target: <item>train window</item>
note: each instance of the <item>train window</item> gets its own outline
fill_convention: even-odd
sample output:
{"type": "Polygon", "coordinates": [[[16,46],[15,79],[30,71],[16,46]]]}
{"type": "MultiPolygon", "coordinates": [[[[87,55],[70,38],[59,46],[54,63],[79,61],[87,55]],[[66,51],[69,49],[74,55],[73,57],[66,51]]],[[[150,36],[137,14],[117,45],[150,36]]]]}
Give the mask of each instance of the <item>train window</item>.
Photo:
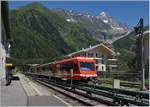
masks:
{"type": "Polygon", "coordinates": [[[68,63],[70,64],[62,64],[60,68],[61,71],[68,71],[73,68],[72,63],[68,63]]]}
{"type": "Polygon", "coordinates": [[[80,70],[86,71],[87,70],[92,70],[93,72],[94,68],[94,63],[92,62],[80,62],[80,70]]]}

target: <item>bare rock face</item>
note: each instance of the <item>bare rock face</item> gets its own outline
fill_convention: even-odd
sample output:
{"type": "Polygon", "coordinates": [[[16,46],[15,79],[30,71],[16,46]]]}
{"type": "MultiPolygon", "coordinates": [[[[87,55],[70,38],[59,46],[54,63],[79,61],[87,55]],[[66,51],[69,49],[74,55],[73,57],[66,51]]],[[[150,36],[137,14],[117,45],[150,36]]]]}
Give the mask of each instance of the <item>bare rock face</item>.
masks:
{"type": "Polygon", "coordinates": [[[53,9],[51,10],[64,17],[65,17],[66,21],[70,23],[79,23],[83,25],[81,26],[83,26],[89,31],[91,35],[99,41],[102,41],[102,38],[103,40],[105,35],[105,39],[112,40],[110,39],[114,39],[114,40],[127,33],[132,31],[133,29],[133,28],[116,20],[110,16],[105,12],[101,12],[100,15],[96,16],[93,16],[89,13],[81,13],[77,11],[60,9],[53,9]]]}
{"type": "Polygon", "coordinates": [[[99,16],[97,17],[100,19],[105,23],[109,25],[112,29],[113,30],[119,33],[124,33],[129,32],[133,29],[127,25],[120,22],[114,19],[105,12],[101,12],[99,16]]]}

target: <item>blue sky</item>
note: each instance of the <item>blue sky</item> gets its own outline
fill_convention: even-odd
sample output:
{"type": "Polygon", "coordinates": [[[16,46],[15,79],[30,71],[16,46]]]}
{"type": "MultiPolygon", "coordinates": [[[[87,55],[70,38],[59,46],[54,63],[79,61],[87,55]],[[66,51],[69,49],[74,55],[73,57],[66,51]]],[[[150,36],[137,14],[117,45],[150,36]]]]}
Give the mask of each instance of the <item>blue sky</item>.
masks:
{"type": "MultiPolygon", "coordinates": [[[[144,24],[147,25],[149,24],[149,5],[148,1],[65,1],[67,2],[61,1],[43,1],[39,3],[41,3],[46,6],[46,7],[51,9],[52,8],[61,8],[69,10],[75,10],[79,11],[83,13],[83,12],[87,12],[91,14],[92,15],[96,16],[100,14],[100,13],[104,11],[109,15],[116,19],[117,20],[127,24],[131,26],[135,26],[140,18],[141,17],[145,18],[144,19],[144,24]]],[[[12,9],[20,7],[28,4],[32,2],[33,1],[10,1],[9,3],[10,9],[12,9]]]]}

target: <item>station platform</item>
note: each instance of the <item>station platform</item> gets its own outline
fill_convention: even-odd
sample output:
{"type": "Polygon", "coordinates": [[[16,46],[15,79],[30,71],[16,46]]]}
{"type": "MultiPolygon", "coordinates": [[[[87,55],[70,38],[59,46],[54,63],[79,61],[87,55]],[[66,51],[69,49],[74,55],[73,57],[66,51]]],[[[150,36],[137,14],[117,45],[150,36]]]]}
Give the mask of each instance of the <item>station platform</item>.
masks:
{"type": "Polygon", "coordinates": [[[19,81],[12,81],[11,85],[9,86],[5,86],[5,81],[1,81],[1,91],[0,89],[1,93],[1,106],[12,106],[10,105],[15,106],[27,106],[27,96],[21,85],[19,81]]]}
{"type": "Polygon", "coordinates": [[[8,86],[5,85],[5,81],[3,80],[0,81],[1,88],[0,89],[0,106],[69,106],[69,104],[53,94],[49,91],[45,89],[42,88],[44,87],[39,86],[26,78],[22,75],[20,74],[16,76],[14,80],[12,80],[12,83],[8,86]]]}

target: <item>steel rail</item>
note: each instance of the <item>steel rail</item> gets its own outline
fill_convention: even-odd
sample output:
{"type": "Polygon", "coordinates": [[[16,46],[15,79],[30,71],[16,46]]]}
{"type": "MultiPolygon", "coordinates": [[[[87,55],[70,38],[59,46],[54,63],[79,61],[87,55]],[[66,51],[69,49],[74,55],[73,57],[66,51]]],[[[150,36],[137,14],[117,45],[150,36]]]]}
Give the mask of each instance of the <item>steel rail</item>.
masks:
{"type": "Polygon", "coordinates": [[[49,88],[51,88],[51,89],[56,91],[70,98],[78,101],[83,104],[87,106],[95,106],[83,100],[79,99],[78,98],[66,93],[55,88],[44,82],[40,80],[37,80],[35,81],[49,88]]]}
{"type": "Polygon", "coordinates": [[[74,93],[85,97],[96,101],[107,105],[110,106],[118,106],[118,104],[113,103],[113,102],[102,99],[95,97],[90,96],[81,92],[79,92],[76,90],[69,88],[68,88],[65,86],[61,84],[56,83],[45,80],[41,80],[44,82],[49,83],[47,84],[52,84],[53,85],[61,88],[67,91],[72,92],[74,93]]]}
{"type": "MultiPolygon", "coordinates": [[[[98,95],[104,96],[110,98],[111,98],[117,101],[120,100],[118,101],[123,101],[124,103],[128,103],[141,106],[148,106],[149,104],[149,102],[145,102],[141,99],[144,98],[149,99],[149,94],[140,92],[128,91],[129,90],[115,89],[107,87],[103,87],[95,85],[91,85],[83,83],[79,83],[79,87],[78,85],[73,85],[74,88],[85,91],[91,93],[98,95]],[[132,98],[130,97],[128,96],[132,96],[132,98]]],[[[66,87],[57,84],[58,87],[59,85],[59,87],[67,89],[69,91],[66,87]]],[[[50,83],[49,81],[45,81],[45,82],[50,83]]],[[[106,101],[100,101],[104,103],[106,103],[104,102],[106,101]]],[[[85,96],[88,97],[92,97],[90,96],[85,96]]],[[[95,100],[98,98],[94,98],[95,100]]],[[[110,103],[114,104],[111,102],[110,102],[110,103]]],[[[54,80],[53,82],[55,82],[54,80]]],[[[75,92],[74,90],[73,92],[75,92]]],[[[106,102],[107,103],[107,100],[106,102]]]]}
{"type": "MultiPolygon", "coordinates": [[[[133,99],[133,97],[131,98],[130,96],[130,98],[127,96],[122,95],[118,94],[114,94],[114,93],[102,90],[97,90],[87,87],[82,87],[75,85],[72,86],[76,89],[77,89],[90,93],[92,93],[98,95],[104,96],[110,98],[114,100],[122,102],[120,103],[123,104],[123,103],[127,105],[130,103],[131,104],[142,106],[148,106],[149,104],[145,102],[133,99]]],[[[61,88],[65,88],[61,86],[63,85],[61,85],[57,83],[57,84],[57,86],[61,87],[61,88]]],[[[114,103],[109,101],[109,104],[110,102],[112,106],[114,103]]],[[[49,83],[51,82],[48,81],[43,81],[49,83]]],[[[55,84],[56,86],[56,84],[52,83],[54,86],[55,84]]],[[[85,97],[90,97],[86,95],[85,97]]],[[[96,100],[99,98],[94,98],[96,100]]],[[[91,95],[90,98],[93,98],[91,95]]],[[[65,89],[67,89],[66,87],[65,89]]],[[[73,92],[75,92],[74,90],[73,92]]],[[[82,95],[84,95],[83,93],[82,95]]],[[[81,93],[80,94],[81,96],[81,93]]]]}
{"type": "Polygon", "coordinates": [[[121,89],[114,88],[104,87],[96,85],[90,85],[85,83],[81,83],[78,85],[90,87],[94,87],[95,89],[106,90],[114,93],[127,95],[135,97],[139,97],[140,99],[145,98],[145,99],[149,99],[149,93],[140,92],[132,91],[121,89]]]}
{"type": "Polygon", "coordinates": [[[126,96],[119,94],[117,94],[110,92],[102,90],[98,90],[94,89],[92,90],[91,88],[87,87],[79,87],[77,88],[85,91],[90,92],[97,95],[100,95],[111,98],[117,101],[120,101],[124,103],[128,104],[128,103],[141,106],[148,106],[149,105],[147,101],[147,103],[142,101],[136,100],[135,98],[126,96]]]}
{"type": "MultiPolygon", "coordinates": [[[[81,83],[80,81],[79,85],[85,85],[83,86],[93,87],[97,89],[104,90],[105,90],[119,94],[119,93],[122,94],[123,94],[136,97],[142,99],[142,98],[149,99],[149,93],[140,92],[132,91],[121,89],[119,89],[107,87],[95,85],[90,85],[85,83],[81,83]]],[[[29,73],[32,75],[42,76],[49,77],[49,76],[38,74],[33,73],[35,74],[31,73],[29,73]]]]}

